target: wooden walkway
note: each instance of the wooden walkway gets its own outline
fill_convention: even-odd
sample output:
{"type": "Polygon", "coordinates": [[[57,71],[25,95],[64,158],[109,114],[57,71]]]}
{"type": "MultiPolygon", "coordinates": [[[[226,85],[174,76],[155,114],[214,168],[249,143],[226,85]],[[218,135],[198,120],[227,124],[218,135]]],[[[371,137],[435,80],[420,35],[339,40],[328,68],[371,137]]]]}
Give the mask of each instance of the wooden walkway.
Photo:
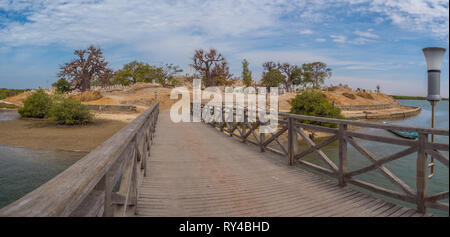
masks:
{"type": "Polygon", "coordinates": [[[156,136],[147,165],[147,175],[140,186],[137,207],[137,216],[182,216],[424,216],[414,210],[380,200],[347,187],[341,188],[336,183],[296,167],[287,166],[287,161],[270,152],[260,153],[258,147],[245,144],[218,132],[213,128],[201,123],[172,123],[167,112],[162,112],[159,116],[156,132],[156,136]]]}

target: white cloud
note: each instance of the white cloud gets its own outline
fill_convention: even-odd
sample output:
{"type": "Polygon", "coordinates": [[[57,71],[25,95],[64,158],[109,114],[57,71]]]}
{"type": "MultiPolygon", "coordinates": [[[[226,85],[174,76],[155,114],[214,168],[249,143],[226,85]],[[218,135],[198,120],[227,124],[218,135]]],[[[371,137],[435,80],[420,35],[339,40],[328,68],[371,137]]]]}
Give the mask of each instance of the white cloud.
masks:
{"type": "Polygon", "coordinates": [[[380,37],[379,36],[369,31],[365,32],[362,32],[358,30],[357,29],[354,33],[361,37],[359,37],[352,39],[348,39],[347,36],[343,35],[330,35],[331,38],[333,42],[341,43],[358,44],[364,44],[376,41],[373,39],[377,39],[380,37]]]}
{"type": "Polygon", "coordinates": [[[392,23],[410,31],[429,32],[435,36],[445,40],[448,42],[449,30],[449,0],[412,0],[408,1],[402,0],[379,0],[377,1],[369,1],[369,7],[362,9],[365,11],[369,11],[376,12],[387,17],[392,23]]]}
{"type": "Polygon", "coordinates": [[[145,38],[149,39],[167,33],[166,38],[171,34],[175,37],[182,35],[203,34],[207,37],[236,37],[266,28],[274,27],[278,22],[277,17],[280,13],[280,7],[270,1],[263,3],[259,1],[209,1],[202,4],[194,4],[197,2],[171,1],[155,1],[150,4],[146,4],[136,0],[125,1],[119,0],[106,0],[101,2],[79,1],[35,1],[36,4],[27,4],[15,3],[6,7],[6,9],[15,11],[28,9],[30,12],[27,18],[29,22],[23,23],[10,23],[7,27],[0,30],[0,42],[15,45],[31,44],[40,45],[63,42],[70,45],[81,45],[91,42],[105,43],[128,42],[145,38]]]}
{"type": "Polygon", "coordinates": [[[347,37],[343,35],[330,35],[330,38],[331,36],[333,42],[344,43],[348,42],[347,41],[347,37]]]}
{"type": "Polygon", "coordinates": [[[380,38],[379,37],[379,36],[373,33],[371,33],[372,29],[370,29],[366,32],[364,32],[357,30],[354,32],[355,34],[361,37],[376,39],[380,38]]]}
{"type": "Polygon", "coordinates": [[[315,33],[313,31],[309,29],[304,29],[306,30],[302,30],[298,33],[305,35],[309,35],[315,33]]]}
{"type": "Polygon", "coordinates": [[[361,37],[358,37],[351,41],[351,43],[356,44],[365,44],[370,42],[374,42],[374,40],[361,37]]]}
{"type": "Polygon", "coordinates": [[[316,38],[316,42],[326,42],[326,39],[322,38],[316,38]]]}
{"type": "MultiPolygon", "coordinates": [[[[29,1],[21,0],[16,1],[0,0],[0,9],[24,13],[29,21],[25,23],[13,22],[6,22],[6,27],[0,29],[0,43],[13,46],[28,45],[44,45],[58,43],[72,46],[78,46],[93,42],[102,43],[130,43],[144,39],[151,39],[158,36],[187,38],[201,35],[204,41],[221,39],[225,42],[227,37],[251,37],[262,32],[267,36],[277,34],[285,26],[282,17],[290,14],[299,17],[298,21],[306,24],[319,22],[324,25],[331,23],[336,23],[336,16],[328,13],[337,9],[345,9],[344,11],[374,12],[379,14],[375,21],[388,19],[394,24],[411,31],[429,32],[437,37],[444,38],[448,43],[448,0],[434,0],[430,1],[420,0],[379,0],[375,1],[363,0],[339,0],[332,2],[321,0],[314,1],[300,0],[296,1],[280,0],[276,1],[266,0],[256,0],[242,1],[236,0],[226,1],[214,0],[203,2],[174,0],[170,1],[156,0],[149,4],[136,0],[73,1],[61,0],[46,1],[42,0],[29,1]]],[[[361,37],[373,39],[379,36],[369,31],[365,32],[355,31],[361,37]]],[[[313,34],[312,30],[306,29],[299,32],[303,34],[313,34]]],[[[348,40],[342,37],[332,39],[341,43],[348,40]]]]}

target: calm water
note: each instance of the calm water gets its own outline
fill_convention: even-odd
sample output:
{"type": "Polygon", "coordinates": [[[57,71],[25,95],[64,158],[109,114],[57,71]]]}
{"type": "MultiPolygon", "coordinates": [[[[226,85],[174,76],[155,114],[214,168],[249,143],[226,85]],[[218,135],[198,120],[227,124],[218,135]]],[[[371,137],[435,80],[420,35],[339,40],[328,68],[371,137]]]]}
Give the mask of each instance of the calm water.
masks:
{"type": "MultiPolygon", "coordinates": [[[[384,165],[388,169],[415,190],[416,184],[416,163],[417,153],[414,153],[384,165]]],[[[431,126],[431,107],[429,102],[421,100],[398,100],[404,105],[421,107],[422,111],[419,115],[405,119],[399,120],[386,120],[394,124],[422,127],[426,127],[431,126]]],[[[449,190],[449,169],[437,161],[435,171],[434,177],[428,181],[428,192],[431,194],[449,190]]],[[[357,139],[356,140],[367,149],[380,158],[390,155],[405,149],[406,147],[357,139]]],[[[394,185],[376,170],[354,177],[368,182],[403,193],[401,189],[394,185]]],[[[365,167],[372,163],[349,144],[348,151],[348,170],[350,171],[365,167]]],[[[438,103],[436,116],[437,128],[449,129],[449,105],[448,101],[442,101],[438,103]]],[[[338,159],[338,143],[336,142],[321,149],[336,163],[338,159]]],[[[357,131],[367,133],[385,136],[397,137],[389,132],[384,130],[376,129],[361,129],[357,131]]],[[[324,167],[328,167],[321,162],[320,158],[313,153],[305,159],[313,163],[319,164],[324,167]]],[[[448,144],[449,140],[448,137],[437,136],[435,141],[448,144]]],[[[407,203],[400,203],[410,207],[415,209],[415,205],[407,203]]],[[[381,197],[392,202],[399,203],[399,201],[393,200],[385,197],[381,197]]],[[[431,211],[438,214],[445,214],[439,211],[431,211]]],[[[448,156],[448,151],[443,153],[448,156]]],[[[301,147],[301,149],[306,149],[306,147],[301,147]]],[[[448,203],[448,199],[443,201],[448,203]]],[[[364,192],[366,190],[358,189],[364,192]]],[[[380,197],[379,195],[371,194],[380,197]]]]}
{"type": "Polygon", "coordinates": [[[18,119],[19,117],[19,115],[16,110],[4,110],[0,109],[0,121],[11,120],[18,119]]]}
{"type": "Polygon", "coordinates": [[[18,199],[46,182],[64,170],[85,155],[86,153],[82,152],[60,151],[41,149],[35,149],[5,146],[0,145],[0,208],[18,199]]]}
{"type": "MultiPolygon", "coordinates": [[[[0,145],[0,208],[20,198],[46,182],[61,172],[74,163],[86,154],[85,152],[77,152],[56,150],[36,149],[7,146],[0,145]]],[[[0,123],[6,120],[12,120],[20,118],[16,110],[0,110],[0,123]]]]}

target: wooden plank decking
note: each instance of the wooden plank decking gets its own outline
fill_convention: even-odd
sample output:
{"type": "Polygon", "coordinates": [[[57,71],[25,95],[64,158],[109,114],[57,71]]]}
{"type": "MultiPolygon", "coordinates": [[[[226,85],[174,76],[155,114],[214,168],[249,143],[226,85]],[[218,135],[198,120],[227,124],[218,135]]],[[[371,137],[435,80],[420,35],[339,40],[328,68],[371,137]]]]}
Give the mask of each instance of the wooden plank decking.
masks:
{"type": "Polygon", "coordinates": [[[416,211],[401,206],[392,204],[353,190],[348,187],[342,188],[335,183],[296,167],[287,166],[287,161],[270,152],[259,153],[259,147],[244,144],[235,139],[231,139],[224,134],[219,133],[213,128],[201,123],[172,123],[167,112],[162,112],[159,116],[156,132],[156,136],[147,165],[147,175],[141,184],[137,207],[137,216],[424,216],[416,211]]]}

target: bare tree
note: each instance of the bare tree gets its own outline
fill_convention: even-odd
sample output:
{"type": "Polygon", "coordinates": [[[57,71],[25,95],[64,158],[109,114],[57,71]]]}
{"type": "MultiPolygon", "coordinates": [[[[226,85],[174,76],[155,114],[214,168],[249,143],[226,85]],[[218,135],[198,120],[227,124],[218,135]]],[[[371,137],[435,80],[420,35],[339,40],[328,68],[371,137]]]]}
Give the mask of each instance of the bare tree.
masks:
{"type": "Polygon", "coordinates": [[[277,63],[276,63],[272,61],[268,61],[264,63],[263,64],[263,77],[264,75],[264,74],[271,71],[272,70],[277,68],[277,63]]]}
{"type": "Polygon", "coordinates": [[[208,53],[201,49],[196,50],[193,59],[193,65],[194,69],[204,75],[206,79],[206,86],[214,86],[216,77],[230,78],[231,74],[229,73],[229,69],[228,64],[225,58],[221,54],[216,51],[218,50],[211,48],[208,53]]]}
{"type": "Polygon", "coordinates": [[[94,47],[92,44],[89,48],[85,49],[75,50],[74,54],[79,57],[70,62],[60,66],[60,71],[58,74],[59,77],[65,77],[70,80],[75,89],[79,89],[83,91],[90,89],[91,81],[98,80],[99,84],[104,85],[108,85],[111,77],[112,77],[113,71],[107,67],[108,62],[106,62],[104,57],[103,57],[101,49],[94,47]]]}

